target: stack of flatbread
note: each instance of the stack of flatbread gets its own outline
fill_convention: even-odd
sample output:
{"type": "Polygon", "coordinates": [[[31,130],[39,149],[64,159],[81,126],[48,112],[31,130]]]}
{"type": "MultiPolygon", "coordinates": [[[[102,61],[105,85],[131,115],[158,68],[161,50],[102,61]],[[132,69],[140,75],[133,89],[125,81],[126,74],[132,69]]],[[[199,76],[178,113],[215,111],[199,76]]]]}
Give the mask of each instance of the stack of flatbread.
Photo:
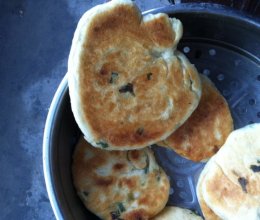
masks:
{"type": "Polygon", "coordinates": [[[211,158],[205,167],[200,176],[197,187],[197,195],[205,218],[210,220],[219,219],[260,220],[260,124],[253,124],[232,132],[223,146],[214,157],[211,158]]]}
{"type": "MultiPolygon", "coordinates": [[[[130,0],[113,0],[109,2],[95,7],[85,13],[80,20],[74,35],[68,63],[68,80],[72,111],[79,127],[83,134],[76,147],[73,158],[73,178],[77,193],[87,208],[102,219],[146,220],[155,217],[165,206],[168,200],[170,184],[166,174],[157,163],[149,146],[153,144],[157,144],[174,150],[181,155],[193,161],[205,161],[217,152],[233,129],[233,121],[226,101],[208,78],[199,74],[196,69],[181,52],[176,49],[179,41],[182,36],[182,23],[177,19],[168,17],[165,13],[155,14],[150,14],[143,16],[135,4],[130,0]]],[[[187,210],[174,207],[164,209],[155,219],[186,219],[199,219],[187,210]]]]}

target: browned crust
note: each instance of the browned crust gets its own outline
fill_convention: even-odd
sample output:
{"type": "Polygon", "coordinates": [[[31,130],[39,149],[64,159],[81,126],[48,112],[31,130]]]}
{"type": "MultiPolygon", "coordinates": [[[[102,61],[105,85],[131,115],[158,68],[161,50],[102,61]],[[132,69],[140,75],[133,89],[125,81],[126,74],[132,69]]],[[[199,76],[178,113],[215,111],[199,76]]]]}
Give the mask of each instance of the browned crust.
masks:
{"type": "MultiPolygon", "coordinates": [[[[175,35],[172,29],[170,21],[167,15],[162,14],[152,21],[143,22],[140,12],[134,5],[126,4],[120,4],[94,16],[87,23],[87,36],[84,40],[78,71],[69,67],[69,74],[78,79],[78,83],[79,106],[72,106],[75,117],[81,129],[87,123],[88,131],[82,131],[86,137],[94,146],[99,147],[98,142],[102,141],[108,144],[109,149],[133,149],[145,147],[167,137],[170,133],[183,123],[196,107],[200,96],[200,85],[197,70],[188,63],[184,67],[178,59],[171,58],[170,64],[166,62],[155,48],[164,48],[171,49],[175,43],[175,35]],[[173,100],[174,110],[170,112],[166,119],[162,119],[161,115],[167,108],[169,104],[169,98],[173,100]],[[119,88],[130,83],[133,85],[133,93],[121,94],[119,88]],[[118,73],[118,81],[111,86],[110,80],[112,72],[118,73]],[[190,79],[194,80],[197,91],[190,89],[190,79]],[[82,118],[77,118],[77,110],[82,114],[82,118]],[[146,78],[148,73],[152,73],[150,79],[146,78]],[[184,78],[184,68],[187,73],[184,78]],[[142,133],[138,132],[141,127],[142,133]]],[[[70,99],[74,99],[73,94],[70,99]]]]}
{"type": "Polygon", "coordinates": [[[145,31],[149,34],[148,35],[153,42],[157,45],[165,47],[172,47],[175,37],[175,35],[173,31],[172,30],[171,24],[167,15],[165,14],[158,19],[157,18],[157,22],[151,21],[145,23],[144,26],[145,31]]]}
{"type": "Polygon", "coordinates": [[[214,155],[225,142],[226,139],[233,129],[233,122],[231,114],[227,103],[224,98],[210,81],[201,75],[202,79],[202,96],[198,107],[193,113],[189,119],[178,129],[164,141],[169,148],[171,148],[181,155],[191,160],[195,161],[199,161],[207,159],[214,155]],[[217,131],[221,136],[219,139],[215,136],[217,131]]]}

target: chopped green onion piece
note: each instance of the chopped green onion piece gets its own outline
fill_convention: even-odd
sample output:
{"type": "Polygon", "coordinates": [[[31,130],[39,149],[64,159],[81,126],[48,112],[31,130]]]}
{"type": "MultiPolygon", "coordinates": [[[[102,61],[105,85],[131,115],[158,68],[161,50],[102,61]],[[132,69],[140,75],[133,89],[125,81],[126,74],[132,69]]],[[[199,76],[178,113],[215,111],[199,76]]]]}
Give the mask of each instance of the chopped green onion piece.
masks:
{"type": "Polygon", "coordinates": [[[103,148],[108,148],[110,146],[105,142],[100,141],[100,142],[95,143],[98,145],[99,145],[103,148]]]}

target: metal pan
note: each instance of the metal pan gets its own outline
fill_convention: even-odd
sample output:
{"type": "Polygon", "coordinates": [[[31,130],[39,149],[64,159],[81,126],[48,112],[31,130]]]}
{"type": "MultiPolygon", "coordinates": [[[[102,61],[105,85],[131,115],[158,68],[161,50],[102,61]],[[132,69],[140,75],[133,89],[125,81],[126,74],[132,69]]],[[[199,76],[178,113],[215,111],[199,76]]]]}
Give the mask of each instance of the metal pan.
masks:
{"type": "MultiPolygon", "coordinates": [[[[183,4],[185,5],[172,6],[156,9],[145,13],[153,13],[164,12],[170,15],[178,18],[183,22],[184,30],[184,36],[179,46],[179,50],[183,51],[196,66],[199,72],[209,76],[228,101],[234,119],[235,129],[254,122],[260,122],[260,25],[259,20],[251,18],[241,13],[219,6],[208,4],[183,4]]],[[[48,116],[44,133],[43,152],[44,173],[48,193],[55,215],[57,219],[69,219],[74,220],[89,219],[93,220],[98,219],[85,208],[76,194],[72,181],[71,169],[72,155],[75,144],[80,134],[79,128],[74,120],[71,109],[66,76],[65,76],[58,89],[52,102],[48,116]]],[[[204,163],[194,163],[181,157],[173,151],[157,147],[154,147],[155,154],[158,161],[165,170],[169,176],[171,184],[170,196],[168,204],[188,208],[196,211],[201,214],[197,200],[195,190],[197,180],[204,163]]]]}

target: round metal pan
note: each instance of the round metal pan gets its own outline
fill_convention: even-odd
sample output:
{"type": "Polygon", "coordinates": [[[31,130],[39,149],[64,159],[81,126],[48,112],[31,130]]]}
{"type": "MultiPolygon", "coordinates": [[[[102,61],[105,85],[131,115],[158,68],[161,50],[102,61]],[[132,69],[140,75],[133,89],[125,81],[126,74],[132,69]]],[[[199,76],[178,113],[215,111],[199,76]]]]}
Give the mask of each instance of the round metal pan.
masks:
{"type": "MultiPolygon", "coordinates": [[[[241,13],[219,6],[208,4],[185,4],[183,5],[166,7],[153,10],[145,13],[153,13],[164,12],[181,20],[184,27],[184,35],[179,45],[179,50],[183,51],[190,60],[197,68],[199,72],[209,76],[227,100],[229,104],[235,124],[235,129],[254,122],[260,122],[260,27],[259,20],[251,18],[241,13]]],[[[48,116],[44,133],[43,152],[44,173],[48,193],[55,215],[57,219],[69,219],[74,220],[89,219],[94,220],[98,218],[92,214],[85,208],[76,194],[72,181],[71,169],[72,155],[75,144],[80,134],[80,130],[75,122],[71,109],[66,76],[65,76],[58,89],[52,102],[48,116]]],[[[191,209],[201,214],[197,200],[195,190],[196,185],[199,174],[204,165],[203,163],[195,163],[181,157],[173,151],[155,146],[153,146],[156,157],[158,161],[165,170],[170,178],[171,186],[170,195],[168,204],[191,209]]]]}

